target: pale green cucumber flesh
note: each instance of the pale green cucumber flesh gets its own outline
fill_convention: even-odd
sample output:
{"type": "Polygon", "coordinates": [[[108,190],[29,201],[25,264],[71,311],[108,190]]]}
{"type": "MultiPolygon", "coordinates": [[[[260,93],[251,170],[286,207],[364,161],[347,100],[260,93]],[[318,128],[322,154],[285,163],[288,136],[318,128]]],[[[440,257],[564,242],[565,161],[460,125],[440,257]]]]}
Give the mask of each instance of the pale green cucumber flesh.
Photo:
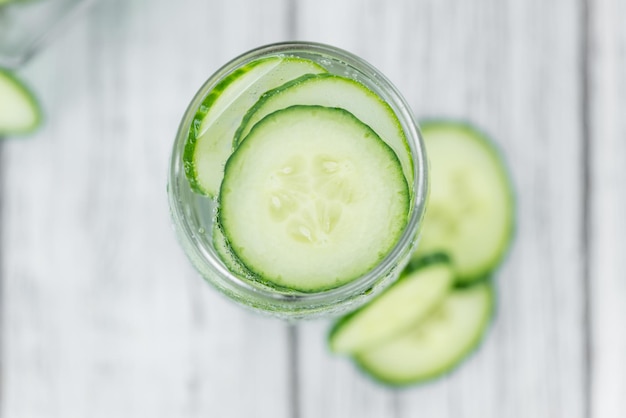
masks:
{"type": "Polygon", "coordinates": [[[221,223],[226,237],[237,258],[261,280],[273,285],[304,292],[313,292],[337,287],[365,274],[383,259],[396,244],[406,225],[410,209],[408,186],[395,153],[370,128],[343,109],[314,106],[295,106],[270,114],[257,124],[228,160],[219,198],[221,223]]]}
{"type": "Polygon", "coordinates": [[[245,115],[235,137],[235,147],[241,142],[257,122],[267,115],[277,110],[294,105],[316,105],[342,108],[347,110],[364,123],[371,127],[394,151],[401,163],[405,177],[410,186],[413,181],[413,162],[407,140],[402,127],[396,115],[390,106],[375,93],[364,85],[355,80],[335,75],[325,73],[311,76],[307,75],[267,92],[259,100],[245,115]]]}
{"type": "Polygon", "coordinates": [[[421,129],[430,163],[430,181],[429,196],[420,243],[416,251],[416,257],[435,252],[446,252],[454,262],[458,283],[468,283],[484,278],[498,266],[506,252],[512,239],[514,226],[514,205],[513,190],[508,173],[502,158],[488,138],[477,130],[465,124],[446,121],[422,123],[421,129]]]}
{"type": "Polygon", "coordinates": [[[290,80],[308,73],[318,73],[326,71],[315,62],[305,59],[273,56],[254,61],[233,72],[215,86],[204,100],[197,112],[191,126],[183,155],[184,169],[193,191],[212,197],[217,196],[223,176],[223,167],[231,153],[234,135],[245,113],[258,99],[266,91],[281,85],[290,80]]]}
{"type": "Polygon", "coordinates": [[[0,69],[0,135],[15,135],[33,132],[41,124],[41,109],[37,101],[34,96],[22,81],[6,70],[0,69]]]}
{"type": "Polygon", "coordinates": [[[401,275],[397,282],[362,308],[340,320],[333,328],[329,336],[329,346],[334,353],[353,354],[370,349],[384,342],[414,325],[428,315],[447,295],[454,280],[454,275],[451,265],[446,261],[440,261],[408,272],[401,275]]]}
{"type": "Polygon", "coordinates": [[[479,345],[489,325],[494,306],[493,291],[489,282],[482,282],[473,286],[452,291],[435,311],[411,329],[366,352],[359,354],[355,359],[361,369],[379,381],[386,384],[399,386],[421,382],[438,377],[451,371],[479,345]]]}

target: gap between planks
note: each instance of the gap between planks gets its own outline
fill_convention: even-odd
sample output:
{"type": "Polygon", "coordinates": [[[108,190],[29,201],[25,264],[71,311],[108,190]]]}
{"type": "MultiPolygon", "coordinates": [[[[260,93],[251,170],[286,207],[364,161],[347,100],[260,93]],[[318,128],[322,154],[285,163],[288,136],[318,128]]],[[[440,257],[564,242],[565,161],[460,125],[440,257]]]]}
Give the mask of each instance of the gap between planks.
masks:
{"type": "Polygon", "coordinates": [[[3,273],[4,269],[3,259],[4,253],[3,243],[4,223],[4,177],[4,167],[6,166],[3,153],[4,149],[3,142],[4,138],[0,135],[0,418],[3,414],[2,412],[4,409],[3,400],[4,390],[4,348],[5,344],[4,331],[4,277],[3,273]]]}
{"type": "Polygon", "coordinates": [[[583,313],[582,324],[584,337],[583,362],[584,417],[592,418],[593,356],[592,325],[592,288],[590,278],[590,262],[591,240],[593,236],[591,228],[591,175],[592,165],[591,126],[591,65],[590,61],[591,49],[591,15],[594,11],[592,0],[582,0],[580,20],[581,36],[581,61],[580,65],[581,101],[580,109],[581,115],[582,147],[581,163],[582,167],[582,229],[581,234],[583,306],[583,313]]]}
{"type": "MultiPolygon", "coordinates": [[[[300,390],[299,377],[300,373],[299,348],[299,338],[298,327],[296,323],[289,323],[287,326],[287,349],[288,355],[287,374],[288,372],[287,380],[289,397],[288,404],[288,411],[290,418],[300,418],[300,390]]],[[[297,37],[297,27],[298,5],[297,0],[287,0],[285,17],[286,23],[286,35],[289,40],[295,40],[297,37]]]]}

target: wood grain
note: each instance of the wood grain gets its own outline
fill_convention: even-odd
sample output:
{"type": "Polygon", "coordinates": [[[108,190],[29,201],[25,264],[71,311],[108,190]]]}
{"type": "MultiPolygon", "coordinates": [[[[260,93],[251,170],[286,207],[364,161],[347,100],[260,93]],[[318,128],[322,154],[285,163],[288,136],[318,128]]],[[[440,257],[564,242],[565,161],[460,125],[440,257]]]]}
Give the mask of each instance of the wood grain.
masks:
{"type": "Polygon", "coordinates": [[[461,0],[225,1],[113,0],[96,4],[20,72],[33,86],[46,109],[45,127],[33,138],[7,140],[0,144],[0,278],[2,282],[0,418],[144,417],[292,417],[567,418],[616,418],[626,410],[625,252],[626,248],[626,140],[626,4],[622,1],[461,0]],[[324,342],[330,321],[305,322],[290,328],[286,323],[249,313],[221,297],[193,271],[176,242],[169,220],[165,184],[169,154],[177,126],[187,104],[204,80],[227,60],[258,45],[290,39],[324,42],[349,50],[367,59],[398,86],[420,118],[447,117],[471,121],[492,136],[507,158],[517,192],[518,226],[515,244],[498,274],[499,311],[484,345],[454,373],[428,384],[403,390],[385,389],[364,376],[346,359],[330,355],[324,342]]]}
{"type": "Polygon", "coordinates": [[[29,66],[23,74],[31,80],[47,112],[47,124],[34,138],[6,142],[3,157],[3,227],[4,329],[2,417],[111,417],[290,416],[287,326],[281,322],[253,315],[224,300],[198,277],[182,254],[170,225],[165,186],[169,154],[179,120],[192,96],[205,79],[227,60],[258,44],[285,38],[285,2],[101,1],[29,66]]]}
{"type": "Polygon", "coordinates": [[[592,417],[619,417],[626,411],[626,327],[623,322],[626,317],[626,284],[624,271],[626,271],[626,222],[624,216],[626,212],[626,167],[626,77],[626,30],[623,23],[626,18],[626,5],[622,1],[602,0],[593,2],[589,17],[590,39],[588,46],[590,84],[589,89],[589,106],[590,110],[589,127],[591,160],[590,199],[591,218],[589,243],[591,251],[590,274],[592,341],[591,363],[592,367],[591,385],[592,417]]]}
{"type": "Polygon", "coordinates": [[[419,117],[449,117],[472,121],[491,135],[507,156],[517,191],[519,221],[515,245],[498,276],[499,303],[497,319],[483,347],[454,374],[432,384],[393,393],[368,382],[346,362],[328,357],[315,342],[323,332],[302,327],[301,359],[317,359],[310,365],[303,365],[301,376],[303,417],[385,416],[472,417],[583,417],[585,412],[584,373],[584,316],[582,222],[582,162],[580,45],[582,36],[579,4],[568,2],[460,2],[364,1],[342,2],[341,8],[331,7],[332,1],[300,4],[300,38],[338,44],[368,59],[400,87],[419,117]]]}

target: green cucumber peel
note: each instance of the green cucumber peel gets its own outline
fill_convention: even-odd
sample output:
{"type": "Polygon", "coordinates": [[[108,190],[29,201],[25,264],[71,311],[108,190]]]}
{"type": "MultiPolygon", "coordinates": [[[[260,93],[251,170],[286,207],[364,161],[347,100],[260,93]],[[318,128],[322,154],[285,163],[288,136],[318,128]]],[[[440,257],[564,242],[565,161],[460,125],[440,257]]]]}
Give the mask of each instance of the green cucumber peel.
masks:
{"type": "Polygon", "coordinates": [[[225,76],[208,93],[198,108],[191,122],[183,152],[183,167],[190,187],[194,192],[214,198],[219,194],[219,189],[223,174],[223,166],[233,150],[232,146],[235,132],[244,114],[258,99],[265,91],[283,83],[283,77],[298,77],[304,73],[314,73],[327,71],[317,63],[303,58],[271,56],[250,62],[225,76]]]}

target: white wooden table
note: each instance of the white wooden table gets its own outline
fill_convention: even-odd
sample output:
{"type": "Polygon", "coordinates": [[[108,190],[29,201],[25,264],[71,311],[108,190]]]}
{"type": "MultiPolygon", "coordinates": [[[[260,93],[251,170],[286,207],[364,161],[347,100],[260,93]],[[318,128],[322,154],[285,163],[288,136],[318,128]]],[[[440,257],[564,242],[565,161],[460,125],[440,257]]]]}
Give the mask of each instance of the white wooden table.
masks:
{"type": "Polygon", "coordinates": [[[52,44],[19,71],[39,95],[47,115],[45,127],[33,137],[0,142],[0,277],[2,285],[1,366],[1,418],[339,417],[616,418],[626,417],[626,24],[626,2],[619,0],[396,0],[210,0],[102,0],[58,35],[52,44]],[[204,80],[231,57],[262,44],[293,39],[325,42],[350,50],[374,64],[400,88],[419,117],[452,117],[470,120],[491,134],[507,155],[517,190],[519,217],[516,243],[498,278],[499,304],[495,324],[481,349],[455,373],[429,384],[397,391],[382,388],[361,375],[349,361],[329,355],[325,347],[326,321],[292,325],[249,313],[225,300],[199,278],[178,247],[169,220],[165,189],[168,158],[177,125],[189,100],[204,80]]]}

